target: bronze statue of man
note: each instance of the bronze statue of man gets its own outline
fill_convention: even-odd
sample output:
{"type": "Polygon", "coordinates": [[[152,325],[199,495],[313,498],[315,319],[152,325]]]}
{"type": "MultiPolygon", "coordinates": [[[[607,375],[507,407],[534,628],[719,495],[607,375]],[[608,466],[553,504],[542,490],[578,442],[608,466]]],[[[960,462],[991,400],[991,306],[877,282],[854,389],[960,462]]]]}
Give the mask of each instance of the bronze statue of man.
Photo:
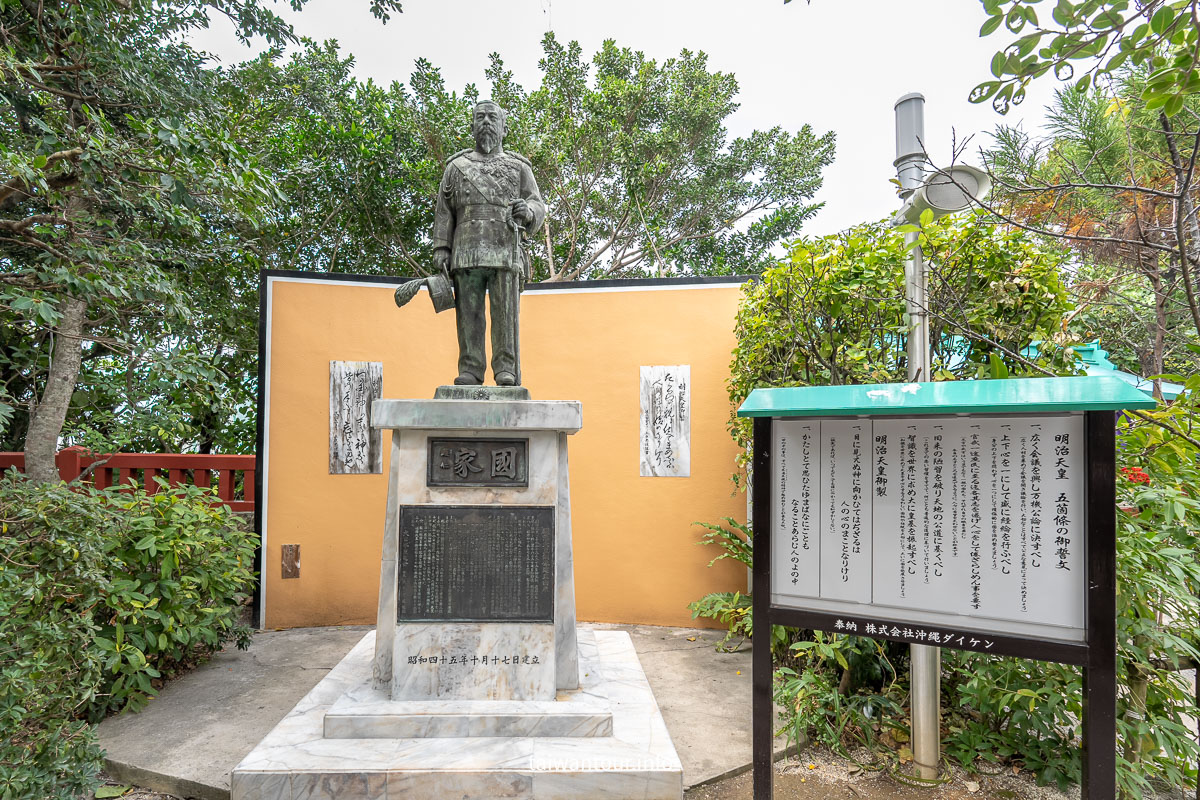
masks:
{"type": "Polygon", "coordinates": [[[448,159],[438,193],[432,238],[435,266],[454,282],[459,350],[457,385],[481,385],[485,371],[485,295],[490,299],[492,370],[497,386],[521,385],[519,350],[519,300],[523,282],[528,278],[528,258],[521,241],[539,229],[547,212],[527,158],[503,150],[507,114],[495,102],[484,100],[474,106],[472,124],[475,148],[460,152],[448,159]]]}

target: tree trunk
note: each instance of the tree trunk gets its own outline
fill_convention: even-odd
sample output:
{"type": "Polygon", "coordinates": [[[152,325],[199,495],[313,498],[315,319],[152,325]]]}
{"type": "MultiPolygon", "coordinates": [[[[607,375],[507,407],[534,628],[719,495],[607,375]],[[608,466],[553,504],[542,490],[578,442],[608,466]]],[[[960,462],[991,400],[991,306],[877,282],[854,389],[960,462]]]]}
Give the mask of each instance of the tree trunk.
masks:
{"type": "Polygon", "coordinates": [[[1157,400],[1162,401],[1162,378],[1158,376],[1165,372],[1165,353],[1167,329],[1167,308],[1168,296],[1162,280],[1162,276],[1156,265],[1155,269],[1149,276],[1155,299],[1155,324],[1153,340],[1153,350],[1151,356],[1150,372],[1143,374],[1155,376],[1153,380],[1153,397],[1157,400]]]}
{"type": "Polygon", "coordinates": [[[1186,297],[1194,326],[1200,331],[1200,301],[1196,298],[1200,287],[1200,275],[1192,275],[1193,257],[1187,245],[1187,238],[1189,227],[1200,227],[1200,223],[1195,226],[1188,226],[1193,208],[1190,195],[1191,187],[1191,171],[1195,168],[1194,158],[1185,165],[1177,146],[1175,134],[1165,113],[1160,111],[1159,118],[1175,174],[1175,187],[1179,195],[1173,202],[1173,218],[1176,246],[1181,268],[1186,297]]]}
{"type": "Polygon", "coordinates": [[[57,327],[46,386],[31,415],[25,441],[25,473],[28,478],[39,483],[52,483],[60,480],[55,459],[58,441],[75,387],[81,363],[83,333],[87,306],[85,301],[73,298],[67,298],[62,309],[62,317],[57,327]]]}
{"type": "MultiPolygon", "coordinates": [[[[1125,719],[1136,729],[1148,712],[1146,707],[1149,681],[1149,675],[1141,664],[1133,662],[1128,665],[1127,675],[1129,690],[1125,719]]],[[[1142,736],[1135,734],[1133,738],[1124,742],[1123,757],[1128,761],[1135,771],[1142,760],[1144,745],[1142,736]]],[[[1134,647],[1140,650],[1147,650],[1150,644],[1145,636],[1134,636],[1134,647]]],[[[1122,791],[1119,795],[1120,800],[1136,800],[1126,792],[1122,791]]]]}

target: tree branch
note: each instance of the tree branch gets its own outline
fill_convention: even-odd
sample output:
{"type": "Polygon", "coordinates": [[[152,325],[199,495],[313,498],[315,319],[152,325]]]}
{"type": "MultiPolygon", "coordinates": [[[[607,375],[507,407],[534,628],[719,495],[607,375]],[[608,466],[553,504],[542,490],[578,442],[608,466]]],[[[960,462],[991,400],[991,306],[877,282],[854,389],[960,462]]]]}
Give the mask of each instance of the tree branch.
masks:
{"type": "Polygon", "coordinates": [[[1182,272],[1185,292],[1196,330],[1200,332],[1200,312],[1195,295],[1194,283],[1191,276],[1190,260],[1186,245],[1185,217],[1189,203],[1188,191],[1200,141],[1200,132],[1196,135],[1189,169],[1185,171],[1169,120],[1161,111],[1159,117],[1175,172],[1178,195],[1173,204],[1176,244],[1182,272]]]}
{"type": "MultiPolygon", "coordinates": [[[[14,176],[0,187],[0,207],[4,206],[17,192],[28,194],[24,191],[28,186],[28,182],[22,176],[14,176]]],[[[58,151],[48,156],[46,165],[42,168],[44,172],[56,163],[64,160],[77,161],[83,152],[82,148],[74,148],[69,150],[58,151]]]]}

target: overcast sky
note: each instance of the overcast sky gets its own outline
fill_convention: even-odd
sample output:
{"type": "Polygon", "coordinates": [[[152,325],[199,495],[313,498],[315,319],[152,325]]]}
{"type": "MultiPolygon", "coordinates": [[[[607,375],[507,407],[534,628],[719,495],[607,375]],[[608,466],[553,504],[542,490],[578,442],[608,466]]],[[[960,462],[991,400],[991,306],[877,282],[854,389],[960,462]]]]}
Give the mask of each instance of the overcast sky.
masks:
{"type": "MultiPolygon", "coordinates": [[[[485,95],[489,87],[484,77],[489,52],[497,51],[527,91],[539,85],[540,39],[550,29],[563,41],[578,40],[589,57],[607,37],[661,62],[685,48],[708,53],[710,69],[735,73],[740,86],[740,108],[728,123],[733,136],[778,125],[792,132],[809,123],[818,134],[832,129],[837,135],[836,162],[824,171],[824,187],[816,198],[826,205],[804,232],[826,234],[889,214],[897,205],[892,184],[894,152],[893,105],[904,93],[921,92],[926,98],[926,142],[936,160],[949,161],[953,128],[960,142],[973,133],[972,154],[1001,120],[1037,129],[1052,91],[1052,79],[1035,83],[1026,102],[1003,119],[987,105],[974,106],[965,99],[973,86],[989,77],[990,56],[1008,41],[998,34],[982,40],[976,34],[986,18],[978,0],[820,0],[784,2],[777,0],[403,0],[404,12],[383,26],[369,14],[367,0],[312,0],[300,14],[280,9],[300,35],[322,40],[334,37],[356,60],[356,75],[387,85],[396,80],[407,82],[415,60],[423,56],[441,69],[448,87],[457,91],[473,81],[485,95]]],[[[212,28],[193,37],[193,43],[227,64],[245,60],[261,49],[240,46],[226,21],[215,20],[212,28]]]]}

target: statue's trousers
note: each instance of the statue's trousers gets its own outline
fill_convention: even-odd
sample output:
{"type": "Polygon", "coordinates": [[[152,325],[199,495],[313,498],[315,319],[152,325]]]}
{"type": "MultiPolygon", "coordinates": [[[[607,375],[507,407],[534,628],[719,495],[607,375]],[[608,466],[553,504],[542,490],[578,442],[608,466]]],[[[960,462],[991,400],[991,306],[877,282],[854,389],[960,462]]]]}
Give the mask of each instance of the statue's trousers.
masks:
{"type": "Polygon", "coordinates": [[[484,311],[485,294],[489,299],[489,310],[491,321],[491,343],[493,376],[505,371],[519,377],[517,346],[517,320],[520,277],[517,272],[504,269],[475,268],[455,271],[452,276],[455,288],[457,329],[460,355],[458,365],[459,375],[470,375],[482,382],[486,370],[485,349],[486,325],[484,311]]]}

